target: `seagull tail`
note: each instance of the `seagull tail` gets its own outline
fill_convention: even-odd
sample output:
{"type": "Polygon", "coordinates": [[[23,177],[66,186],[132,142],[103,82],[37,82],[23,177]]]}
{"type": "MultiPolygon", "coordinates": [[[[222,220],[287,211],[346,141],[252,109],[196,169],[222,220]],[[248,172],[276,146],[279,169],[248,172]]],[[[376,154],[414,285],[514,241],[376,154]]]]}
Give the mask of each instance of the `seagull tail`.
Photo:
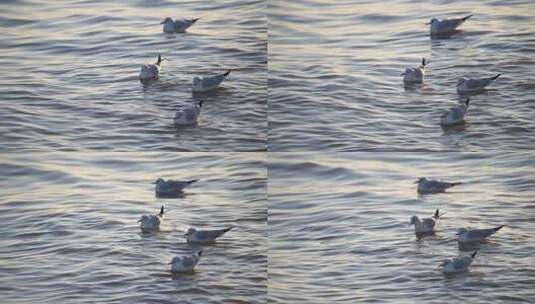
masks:
{"type": "Polygon", "coordinates": [[[471,15],[473,14],[469,15],[465,17],[462,18],[462,21],[466,21],[467,20],[474,15],[471,15]]]}
{"type": "Polygon", "coordinates": [[[491,77],[491,80],[494,80],[498,78],[501,74],[497,74],[496,76],[491,77]]]}
{"type": "Polygon", "coordinates": [[[224,233],[225,233],[233,229],[233,227],[230,227],[226,228],[222,230],[223,232],[224,233]]]}
{"type": "Polygon", "coordinates": [[[195,179],[187,181],[187,183],[191,185],[191,184],[196,182],[200,179],[195,179]]]}
{"type": "Polygon", "coordinates": [[[199,20],[201,18],[195,18],[191,20],[191,24],[193,24],[199,20]]]}
{"type": "Polygon", "coordinates": [[[228,76],[230,74],[231,70],[232,69],[228,69],[227,72],[224,73],[223,76],[228,76]]]}
{"type": "Polygon", "coordinates": [[[475,258],[476,254],[477,256],[478,251],[477,250],[475,251],[471,254],[471,257],[472,259],[475,258]]]}
{"type": "Polygon", "coordinates": [[[160,65],[163,60],[160,53],[159,55],[158,53],[158,58],[156,64],[156,65],[160,66],[160,65]]]}
{"type": "Polygon", "coordinates": [[[505,225],[501,225],[501,226],[494,228],[492,229],[496,232],[503,228],[505,225]]]}
{"type": "Polygon", "coordinates": [[[450,183],[452,187],[453,186],[464,184],[461,182],[452,182],[450,183]]]}

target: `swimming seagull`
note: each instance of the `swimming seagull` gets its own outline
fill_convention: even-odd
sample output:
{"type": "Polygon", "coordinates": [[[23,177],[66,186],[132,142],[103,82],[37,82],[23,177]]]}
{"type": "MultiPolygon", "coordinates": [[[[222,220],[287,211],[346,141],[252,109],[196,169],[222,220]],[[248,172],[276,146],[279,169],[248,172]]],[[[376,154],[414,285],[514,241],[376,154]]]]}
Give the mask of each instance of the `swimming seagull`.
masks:
{"type": "Polygon", "coordinates": [[[223,235],[234,227],[231,227],[219,230],[197,230],[196,228],[190,227],[185,234],[187,242],[194,243],[208,243],[215,242],[215,240],[223,235]]]}
{"type": "Polygon", "coordinates": [[[426,25],[430,25],[430,31],[431,35],[438,35],[451,33],[455,31],[457,27],[464,23],[468,19],[474,15],[467,15],[469,16],[458,18],[452,18],[442,19],[432,18],[429,23],[426,23],[426,25]]]}
{"type": "Polygon", "coordinates": [[[164,213],[167,213],[164,211],[164,207],[162,204],[160,211],[158,215],[142,215],[142,216],[138,222],[140,222],[140,229],[144,232],[154,232],[159,230],[161,221],[160,222],[160,218],[163,218],[164,213]]]}
{"type": "Polygon", "coordinates": [[[142,65],[140,73],[140,80],[143,81],[155,80],[159,78],[160,68],[161,62],[167,59],[162,59],[160,53],[158,56],[157,62],[154,64],[148,64],[142,65]]]}
{"type": "Polygon", "coordinates": [[[467,112],[470,100],[467,98],[464,104],[461,104],[455,107],[450,108],[450,109],[441,116],[441,125],[447,127],[445,126],[450,126],[460,124],[465,122],[464,119],[466,112],[467,112]]]}
{"type": "Polygon", "coordinates": [[[422,58],[422,62],[420,66],[416,68],[406,68],[405,72],[401,74],[401,75],[405,77],[403,78],[404,82],[413,83],[422,83],[425,75],[425,67],[426,65],[425,58],[422,58]]]}
{"type": "Polygon", "coordinates": [[[462,184],[462,182],[447,182],[435,180],[428,180],[427,178],[423,177],[418,179],[415,183],[416,183],[418,184],[417,188],[417,192],[422,194],[437,193],[445,192],[445,190],[454,186],[462,184]]]}
{"type": "Polygon", "coordinates": [[[479,91],[483,89],[488,85],[498,78],[501,74],[494,75],[496,76],[485,78],[466,78],[462,77],[458,80],[457,85],[457,92],[460,94],[474,92],[479,91]]]}
{"type": "Polygon", "coordinates": [[[181,109],[176,112],[173,121],[174,119],[174,125],[179,126],[187,126],[194,125],[198,124],[198,118],[200,114],[201,108],[203,104],[203,101],[201,100],[198,105],[188,105],[181,109]]]}
{"type": "Polygon", "coordinates": [[[192,87],[192,91],[195,92],[206,92],[217,88],[226,78],[229,74],[230,74],[231,70],[228,70],[228,71],[222,74],[211,76],[206,77],[196,76],[193,78],[192,87]]]}
{"type": "Polygon", "coordinates": [[[171,264],[171,272],[175,273],[184,272],[192,272],[199,261],[202,254],[202,251],[198,251],[188,255],[177,256],[173,257],[173,258],[169,264],[171,264]]]}
{"type": "Polygon", "coordinates": [[[474,251],[471,255],[467,256],[450,259],[444,260],[442,264],[441,263],[443,273],[448,274],[457,273],[466,271],[473,261],[478,251],[474,251]]]}
{"type": "Polygon", "coordinates": [[[165,20],[160,23],[160,24],[164,24],[163,28],[163,32],[168,33],[183,33],[191,26],[197,21],[201,18],[187,19],[180,19],[174,20],[170,17],[166,17],[165,20]]]}
{"type": "Polygon", "coordinates": [[[185,188],[198,181],[198,179],[191,180],[187,181],[169,180],[165,181],[163,178],[159,178],[152,184],[156,184],[155,190],[156,192],[156,196],[176,196],[182,194],[184,189],[185,188]]]}
{"type": "Polygon", "coordinates": [[[439,209],[437,208],[434,214],[431,218],[425,218],[421,221],[418,216],[412,216],[409,225],[414,225],[415,227],[415,233],[418,234],[428,234],[433,232],[434,230],[435,224],[435,220],[438,220],[440,216],[439,213],[439,209]]]}
{"type": "Polygon", "coordinates": [[[457,234],[459,243],[484,242],[482,241],[484,241],[489,237],[494,234],[505,226],[506,225],[502,225],[495,228],[483,229],[471,229],[471,230],[464,228],[459,229],[457,234]]]}

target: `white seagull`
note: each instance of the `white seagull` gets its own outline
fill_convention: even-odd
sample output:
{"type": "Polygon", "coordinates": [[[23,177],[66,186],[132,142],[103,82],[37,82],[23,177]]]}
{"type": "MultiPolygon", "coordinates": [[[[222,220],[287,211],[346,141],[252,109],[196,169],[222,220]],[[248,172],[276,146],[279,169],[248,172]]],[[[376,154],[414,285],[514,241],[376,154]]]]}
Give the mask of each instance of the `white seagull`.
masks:
{"type": "Polygon", "coordinates": [[[160,227],[160,222],[161,224],[160,218],[163,218],[164,212],[165,214],[164,207],[165,206],[161,206],[160,213],[157,215],[142,215],[142,217],[138,221],[140,224],[140,229],[145,233],[158,231],[160,227]]]}
{"type": "Polygon", "coordinates": [[[432,18],[429,23],[426,23],[426,25],[430,25],[430,31],[431,35],[435,35],[448,34],[454,32],[458,26],[459,26],[463,23],[468,19],[474,15],[467,15],[469,16],[458,18],[452,18],[442,19],[432,18]]]}
{"type": "Polygon", "coordinates": [[[161,69],[160,65],[163,60],[166,60],[161,58],[161,54],[159,54],[158,57],[157,62],[154,64],[148,64],[142,65],[140,73],[140,80],[143,81],[155,80],[159,78],[160,69],[161,69]]]}
{"type": "Polygon", "coordinates": [[[201,18],[187,19],[180,19],[174,20],[170,17],[166,17],[165,20],[159,24],[163,24],[163,32],[168,33],[183,33],[191,26],[197,21],[201,18]]]}
{"type": "Polygon", "coordinates": [[[488,85],[498,78],[501,74],[494,75],[496,76],[485,78],[466,78],[462,77],[458,80],[457,85],[457,92],[460,94],[474,92],[479,91],[483,89],[488,85]]]}
{"type": "Polygon", "coordinates": [[[198,124],[198,118],[200,114],[201,108],[204,102],[201,100],[198,105],[192,105],[190,104],[177,111],[173,119],[174,125],[179,126],[189,126],[198,124]]]}
{"type": "Polygon", "coordinates": [[[166,180],[159,178],[152,184],[156,184],[155,191],[157,196],[176,196],[182,194],[184,189],[185,188],[198,181],[198,179],[191,180],[187,181],[171,180],[166,180]]]}
{"type": "Polygon", "coordinates": [[[478,251],[474,251],[471,255],[467,256],[450,259],[444,260],[442,264],[441,263],[443,273],[448,274],[457,273],[466,271],[473,261],[478,251]]]}
{"type": "Polygon", "coordinates": [[[409,83],[422,83],[425,75],[425,67],[426,65],[425,58],[422,58],[422,62],[420,66],[416,68],[406,68],[405,72],[400,75],[404,76],[404,79],[403,77],[404,82],[409,83]]]}
{"type": "Polygon", "coordinates": [[[464,118],[468,109],[469,103],[470,102],[469,98],[467,98],[464,104],[459,104],[458,106],[450,108],[450,109],[441,116],[441,125],[445,127],[464,123],[465,122],[464,118]]]}
{"type": "Polygon", "coordinates": [[[415,227],[415,233],[419,235],[420,234],[428,234],[433,232],[434,230],[435,224],[435,220],[438,220],[440,216],[439,213],[439,209],[437,208],[434,214],[431,218],[425,218],[421,221],[418,216],[412,216],[409,225],[414,225],[415,227]]]}
{"type": "Polygon", "coordinates": [[[194,77],[192,83],[192,91],[195,92],[205,92],[210,91],[217,88],[226,78],[229,74],[230,74],[231,70],[228,70],[228,71],[222,74],[217,75],[213,76],[209,76],[205,77],[197,76],[194,77]]]}
{"type": "Polygon", "coordinates": [[[190,227],[185,234],[187,242],[194,243],[208,243],[215,242],[215,240],[223,235],[227,232],[231,230],[233,227],[217,230],[197,230],[196,228],[190,227]]]}
{"type": "Polygon", "coordinates": [[[494,234],[506,225],[502,225],[495,228],[483,229],[470,229],[463,228],[459,229],[457,234],[459,243],[484,242],[482,241],[484,241],[489,237],[494,234]]]}
{"type": "Polygon", "coordinates": [[[171,264],[171,272],[175,273],[188,272],[192,272],[199,261],[202,254],[202,251],[198,251],[188,255],[176,256],[167,264],[171,264]]]}
{"type": "Polygon", "coordinates": [[[445,190],[454,186],[462,184],[462,182],[447,182],[435,180],[428,180],[427,178],[423,177],[418,179],[415,183],[416,183],[418,184],[417,188],[417,192],[422,194],[437,193],[445,192],[445,190]]]}

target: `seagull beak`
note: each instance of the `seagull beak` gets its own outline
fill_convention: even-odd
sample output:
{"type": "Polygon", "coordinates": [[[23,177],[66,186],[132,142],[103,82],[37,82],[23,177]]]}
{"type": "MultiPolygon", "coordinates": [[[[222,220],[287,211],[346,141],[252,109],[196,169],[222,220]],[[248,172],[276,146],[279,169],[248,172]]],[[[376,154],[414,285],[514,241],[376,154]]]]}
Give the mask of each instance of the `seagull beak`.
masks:
{"type": "Polygon", "coordinates": [[[171,262],[167,263],[168,265],[173,263],[171,262]]]}
{"type": "Polygon", "coordinates": [[[154,182],[151,182],[151,184],[156,184],[155,180],[154,182]]]}
{"type": "Polygon", "coordinates": [[[401,73],[400,76],[402,76],[406,75],[406,73],[401,73]]]}
{"type": "Polygon", "coordinates": [[[165,22],[166,21],[162,21],[161,23],[160,21],[160,24],[164,24],[165,22]]]}
{"type": "Polygon", "coordinates": [[[430,25],[431,23],[432,22],[429,22],[425,23],[425,25],[430,25]]]}

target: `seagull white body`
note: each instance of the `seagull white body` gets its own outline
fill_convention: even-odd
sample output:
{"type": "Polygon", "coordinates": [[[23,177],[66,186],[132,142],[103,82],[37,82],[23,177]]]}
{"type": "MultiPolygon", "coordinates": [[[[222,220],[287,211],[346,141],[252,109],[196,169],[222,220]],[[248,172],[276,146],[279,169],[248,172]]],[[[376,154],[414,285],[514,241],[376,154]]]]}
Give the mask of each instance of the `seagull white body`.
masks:
{"type": "Polygon", "coordinates": [[[163,32],[168,33],[183,33],[197,21],[201,18],[187,19],[178,19],[174,20],[170,17],[166,17],[164,21],[159,24],[163,24],[163,32]]]}
{"type": "Polygon", "coordinates": [[[469,15],[465,17],[456,18],[452,18],[442,19],[432,18],[428,24],[430,25],[430,31],[431,35],[435,35],[446,34],[454,32],[459,26],[473,15],[469,15]]]}
{"type": "Polygon", "coordinates": [[[157,215],[142,215],[139,221],[140,225],[140,229],[144,232],[154,232],[159,231],[161,222],[161,218],[163,218],[164,210],[164,206],[162,206],[159,214],[157,215]]]}
{"type": "Polygon", "coordinates": [[[464,118],[468,109],[469,103],[469,99],[467,99],[465,103],[451,108],[441,116],[441,125],[444,126],[450,126],[464,123],[465,122],[464,118]]]}
{"type": "Polygon", "coordinates": [[[185,188],[198,181],[197,179],[186,181],[170,180],[166,180],[159,178],[152,184],[156,184],[155,191],[157,196],[175,196],[181,194],[185,188]]]}
{"type": "Polygon", "coordinates": [[[422,58],[422,63],[419,67],[415,68],[407,68],[404,73],[400,74],[405,77],[403,79],[405,83],[422,83],[424,79],[425,75],[425,67],[426,63],[425,62],[425,58],[422,58]]]}
{"type": "Polygon", "coordinates": [[[502,228],[505,226],[503,225],[500,226],[495,228],[483,229],[469,229],[463,228],[459,229],[458,234],[457,232],[458,238],[458,242],[460,243],[483,242],[489,237],[494,234],[502,228]]]}
{"type": "Polygon", "coordinates": [[[469,267],[472,263],[477,253],[477,251],[475,251],[475,252],[468,256],[460,257],[444,260],[442,264],[441,263],[443,273],[448,274],[458,273],[467,271],[469,267]]]}
{"type": "Polygon", "coordinates": [[[179,126],[189,126],[198,124],[198,120],[203,102],[204,101],[200,101],[198,105],[188,105],[181,109],[176,112],[174,118],[173,117],[174,125],[179,126]]]}
{"type": "Polygon", "coordinates": [[[421,221],[418,216],[412,216],[409,225],[414,225],[415,227],[415,233],[418,234],[428,234],[433,232],[436,222],[435,222],[439,217],[439,212],[438,208],[432,218],[425,218],[421,221]]]}
{"type": "Polygon", "coordinates": [[[202,251],[198,251],[198,252],[187,255],[177,256],[174,257],[169,264],[171,264],[171,272],[175,273],[188,272],[192,272],[200,260],[201,254],[202,256],[202,251]]]}
{"type": "Polygon", "coordinates": [[[417,192],[422,194],[437,193],[445,192],[447,189],[457,185],[462,184],[461,182],[449,182],[434,180],[428,180],[427,178],[423,177],[414,182],[418,184],[417,188],[417,192]]]}
{"type": "Polygon", "coordinates": [[[141,81],[145,81],[154,80],[158,79],[161,67],[160,68],[161,63],[163,60],[160,55],[158,55],[158,59],[156,63],[154,64],[148,64],[142,65],[139,77],[141,81]]]}
{"type": "Polygon", "coordinates": [[[187,230],[187,231],[185,235],[186,236],[187,242],[194,243],[208,243],[215,242],[217,238],[221,237],[221,236],[232,229],[232,227],[227,228],[218,230],[198,230],[192,227],[187,230]]]}
{"type": "Polygon", "coordinates": [[[481,90],[498,78],[501,74],[497,74],[496,76],[485,78],[466,78],[462,77],[458,80],[457,87],[457,92],[460,94],[480,91],[481,90]]]}
{"type": "Polygon", "coordinates": [[[205,92],[213,90],[217,88],[226,78],[229,74],[230,74],[231,70],[228,70],[228,71],[222,74],[217,75],[213,76],[205,76],[207,77],[196,76],[193,78],[192,85],[192,91],[195,92],[205,92]]]}

